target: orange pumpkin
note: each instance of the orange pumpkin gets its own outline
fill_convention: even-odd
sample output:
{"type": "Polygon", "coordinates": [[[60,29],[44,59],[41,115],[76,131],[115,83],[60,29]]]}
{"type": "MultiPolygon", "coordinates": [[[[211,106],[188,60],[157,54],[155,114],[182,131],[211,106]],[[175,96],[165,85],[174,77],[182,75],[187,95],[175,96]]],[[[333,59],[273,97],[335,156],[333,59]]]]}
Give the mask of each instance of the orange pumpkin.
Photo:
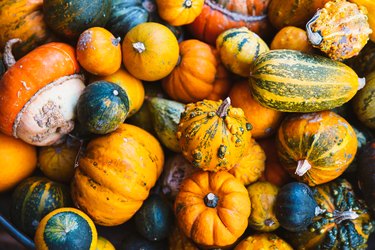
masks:
{"type": "Polygon", "coordinates": [[[232,86],[230,78],[230,74],[221,62],[217,67],[217,71],[214,82],[213,83],[213,89],[210,94],[206,97],[206,99],[215,101],[224,100],[229,94],[229,92],[232,86]]]}
{"type": "Polygon", "coordinates": [[[300,28],[293,26],[288,26],[283,28],[274,36],[274,37],[270,46],[271,51],[272,50],[277,49],[288,49],[297,50],[302,52],[309,53],[313,52],[313,48],[311,44],[309,43],[306,31],[300,28]]]}
{"type": "Polygon", "coordinates": [[[215,173],[204,171],[198,171],[183,181],[174,204],[174,210],[177,218],[177,222],[182,231],[197,244],[206,247],[222,247],[229,246],[235,242],[244,232],[248,224],[248,218],[251,210],[249,197],[246,189],[243,184],[230,174],[224,171],[215,173]]]}
{"type": "Polygon", "coordinates": [[[174,26],[179,26],[188,24],[194,21],[194,19],[201,13],[204,4],[204,0],[155,0],[158,8],[158,12],[159,16],[170,24],[174,26]]]}
{"type": "Polygon", "coordinates": [[[178,42],[172,31],[162,24],[151,22],[146,22],[138,25],[131,29],[126,35],[122,44],[123,62],[126,68],[132,75],[141,80],[150,81],[154,81],[162,79],[172,72],[178,61],[179,55],[179,49],[178,42]]]}
{"type": "Polygon", "coordinates": [[[162,83],[163,88],[172,99],[185,103],[202,100],[210,94],[213,90],[213,85],[216,74],[216,68],[218,63],[214,54],[210,46],[198,40],[192,39],[183,41],[179,45],[180,56],[178,64],[171,73],[171,74],[164,79],[162,83]]]}
{"type": "Polygon", "coordinates": [[[233,85],[229,94],[232,101],[232,105],[242,109],[247,119],[253,127],[252,131],[252,136],[257,139],[271,136],[277,129],[281,121],[283,113],[263,106],[256,101],[253,97],[249,85],[246,81],[242,81],[233,85]]]}
{"type": "Polygon", "coordinates": [[[75,74],[79,72],[79,66],[76,60],[74,48],[64,43],[49,43],[41,46],[32,51],[18,61],[13,66],[14,60],[10,51],[13,43],[17,42],[17,40],[11,40],[6,48],[4,56],[7,60],[9,68],[0,80],[0,131],[8,135],[12,135],[34,145],[43,146],[55,143],[74,128],[75,107],[78,99],[84,88],[83,77],[75,74]]]}
{"type": "Polygon", "coordinates": [[[109,75],[114,73],[120,68],[122,60],[120,38],[115,38],[112,33],[105,29],[100,27],[94,27],[86,30],[79,36],[76,49],[77,57],[78,61],[84,69],[91,73],[95,75],[109,75]]]}

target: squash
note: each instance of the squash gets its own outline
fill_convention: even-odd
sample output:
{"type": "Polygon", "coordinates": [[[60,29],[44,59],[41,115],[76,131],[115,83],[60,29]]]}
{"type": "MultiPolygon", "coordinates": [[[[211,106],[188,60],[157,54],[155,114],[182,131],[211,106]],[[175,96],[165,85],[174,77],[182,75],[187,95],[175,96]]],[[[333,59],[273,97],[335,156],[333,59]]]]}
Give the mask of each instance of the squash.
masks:
{"type": "Polygon", "coordinates": [[[12,193],[10,213],[11,211],[11,220],[17,228],[31,237],[34,237],[36,230],[41,219],[50,212],[58,208],[71,206],[72,204],[68,187],[59,183],[51,181],[44,177],[30,177],[21,182],[12,193]]]}
{"type": "Polygon", "coordinates": [[[179,52],[178,41],[174,35],[166,26],[152,22],[148,22],[137,25],[126,34],[122,44],[122,48],[123,62],[126,68],[132,75],[141,80],[150,81],[154,81],[162,79],[172,72],[177,63],[179,52]]]}
{"type": "Polygon", "coordinates": [[[120,68],[122,61],[120,37],[116,38],[107,30],[103,28],[99,27],[94,27],[86,30],[79,36],[76,48],[77,58],[78,61],[83,68],[89,72],[95,75],[110,75],[116,72],[120,68]]]}
{"type": "Polygon", "coordinates": [[[313,188],[314,198],[323,212],[316,216],[306,230],[295,233],[287,232],[285,237],[295,249],[366,249],[366,244],[369,236],[374,230],[375,223],[370,216],[366,206],[363,201],[357,198],[350,183],[344,179],[339,178],[334,181],[313,188]]]}
{"type": "Polygon", "coordinates": [[[213,51],[209,45],[198,40],[192,39],[183,41],[179,45],[179,52],[180,50],[179,60],[176,66],[173,70],[162,82],[162,86],[165,92],[174,100],[185,103],[194,102],[202,100],[208,96],[213,90],[213,85],[216,75],[217,70],[216,69],[218,62],[213,51]]]}
{"type": "Polygon", "coordinates": [[[322,212],[314,198],[312,190],[305,184],[298,182],[291,182],[281,187],[277,195],[275,205],[275,211],[276,217],[282,227],[292,232],[297,232],[305,230],[313,222],[313,218],[322,212]]]}
{"type": "MultiPolygon", "coordinates": [[[[208,96],[205,97],[205,99],[210,100],[216,101],[223,100],[227,97],[228,97],[230,89],[231,89],[232,85],[230,72],[227,71],[224,65],[220,62],[216,68],[216,72],[215,79],[213,83],[213,89],[208,96]]],[[[217,57],[218,59],[218,54],[217,57]]]]}
{"type": "Polygon", "coordinates": [[[346,1],[347,0],[335,0],[325,4],[323,9],[318,10],[314,16],[307,22],[306,27],[308,38],[312,45],[328,55],[332,59],[340,61],[356,56],[365,45],[369,39],[369,36],[372,32],[367,21],[367,12],[366,8],[346,1]],[[349,17],[352,21],[348,22],[349,17]]]}
{"type": "Polygon", "coordinates": [[[88,1],[82,0],[78,1],[70,0],[43,0],[43,12],[45,16],[44,19],[48,26],[56,33],[68,39],[77,39],[80,34],[85,30],[92,27],[104,27],[110,16],[111,0],[98,0],[88,1]]]}
{"type": "Polygon", "coordinates": [[[239,180],[246,186],[257,181],[261,177],[263,172],[265,168],[265,164],[266,156],[263,150],[257,142],[253,139],[251,139],[250,144],[246,152],[238,161],[233,168],[231,168],[228,172],[233,175],[239,180]]]}
{"type": "Polygon", "coordinates": [[[263,249],[284,250],[293,250],[293,248],[285,241],[279,237],[275,234],[271,233],[260,233],[252,235],[251,235],[242,240],[234,249],[235,250],[259,250],[263,249]]]}
{"type": "Polygon", "coordinates": [[[281,111],[288,112],[313,112],[331,109],[342,105],[347,102],[356,94],[357,90],[364,86],[364,80],[358,78],[357,74],[349,67],[346,65],[321,56],[308,54],[293,50],[271,50],[260,55],[253,64],[250,76],[250,81],[253,97],[264,106],[281,111]]]}
{"type": "Polygon", "coordinates": [[[343,118],[331,111],[322,111],[322,112],[294,115],[290,115],[284,119],[278,131],[276,142],[278,155],[281,163],[291,175],[301,181],[307,183],[310,187],[328,182],[336,178],[342,174],[353,160],[357,151],[357,137],[351,125],[343,118]]]}
{"type": "Polygon", "coordinates": [[[105,238],[101,236],[98,236],[96,248],[96,250],[115,250],[115,248],[111,242],[105,238]]]}
{"type": "Polygon", "coordinates": [[[16,186],[18,183],[32,174],[36,168],[37,164],[37,152],[36,147],[26,143],[23,141],[0,133],[0,156],[2,160],[0,171],[1,180],[0,185],[0,194],[16,186]]]}
{"type": "Polygon", "coordinates": [[[374,139],[368,142],[367,142],[358,156],[358,165],[357,167],[358,181],[361,192],[370,210],[374,213],[375,211],[375,202],[373,189],[374,185],[375,165],[375,141],[374,139]]]}
{"type": "Polygon", "coordinates": [[[373,32],[370,34],[370,38],[372,42],[375,42],[375,4],[373,1],[369,0],[348,0],[351,2],[355,3],[359,6],[362,6],[366,8],[367,10],[367,12],[368,22],[373,32]]]}
{"type": "Polygon", "coordinates": [[[137,212],[134,216],[134,218],[136,229],[140,235],[151,241],[159,241],[168,237],[172,227],[173,217],[173,213],[169,205],[160,195],[156,194],[151,194],[145,201],[142,206],[137,212]]]}
{"type": "Polygon", "coordinates": [[[59,208],[46,215],[41,221],[37,229],[36,234],[34,239],[36,248],[37,250],[58,249],[71,249],[94,250],[96,249],[97,241],[97,230],[92,220],[83,212],[75,208],[59,208]]]}
{"type": "Polygon", "coordinates": [[[222,101],[217,102],[208,100],[200,101],[196,103],[190,103],[185,106],[185,110],[181,115],[180,121],[178,126],[177,137],[183,155],[194,167],[198,167],[204,170],[215,171],[231,169],[244,154],[249,146],[251,137],[251,125],[247,121],[242,110],[238,108],[234,108],[230,106],[230,97],[222,101]]]}
{"type": "Polygon", "coordinates": [[[279,30],[287,26],[294,26],[302,28],[305,28],[305,25],[310,18],[314,15],[317,10],[323,8],[325,3],[331,0],[272,0],[268,8],[268,15],[269,19],[273,26],[279,30]]]}
{"type": "Polygon", "coordinates": [[[184,234],[177,226],[174,226],[170,234],[168,239],[169,245],[169,250],[199,250],[197,246],[187,237],[184,234]]]}
{"type": "Polygon", "coordinates": [[[87,86],[79,98],[77,105],[77,114],[79,122],[86,127],[89,132],[96,134],[106,134],[116,130],[119,125],[125,121],[129,111],[129,98],[126,92],[119,85],[105,81],[97,81],[87,86]]]}
{"type": "Polygon", "coordinates": [[[38,166],[39,168],[45,176],[52,180],[62,182],[70,182],[74,174],[75,163],[78,156],[79,151],[81,147],[81,142],[71,137],[67,137],[65,141],[61,144],[50,146],[43,147],[39,148],[38,155],[38,166]]]}
{"type": "Polygon", "coordinates": [[[38,47],[16,62],[11,53],[12,45],[19,40],[10,40],[6,47],[4,55],[8,70],[3,76],[0,81],[0,131],[4,133],[21,139],[30,144],[41,146],[50,145],[59,141],[66,134],[74,129],[75,108],[79,97],[85,86],[83,76],[77,74],[80,68],[75,58],[74,48],[64,43],[49,43],[38,47]]]}
{"type": "Polygon", "coordinates": [[[242,109],[247,119],[252,126],[252,136],[256,139],[264,138],[272,136],[276,132],[278,127],[280,124],[283,117],[283,113],[279,111],[262,106],[258,101],[256,101],[252,95],[252,91],[247,81],[241,81],[235,83],[229,92],[229,96],[232,101],[232,106],[242,109]]]}
{"type": "Polygon", "coordinates": [[[367,83],[364,88],[359,91],[353,99],[352,103],[354,112],[358,119],[366,126],[371,129],[375,129],[375,71],[371,72],[366,78],[367,83]]]}
{"type": "MultiPolygon", "coordinates": [[[[359,53],[358,55],[349,59],[345,61],[345,64],[349,65],[360,77],[364,77],[374,71],[375,71],[375,64],[373,63],[375,59],[375,43],[370,41],[365,45],[365,46],[359,53]]],[[[371,33],[374,34],[375,32],[371,33]]]]}
{"type": "Polygon", "coordinates": [[[168,246],[167,241],[150,241],[146,239],[140,235],[136,233],[131,233],[125,237],[121,245],[120,250],[141,250],[139,249],[146,250],[161,250],[168,249],[168,246]]]}
{"type": "Polygon", "coordinates": [[[131,218],[141,206],[143,201],[148,197],[150,189],[154,186],[156,181],[161,174],[164,162],[164,154],[158,141],[150,134],[142,129],[132,125],[126,124],[121,124],[114,132],[94,139],[89,142],[83,156],[79,160],[71,186],[72,190],[72,197],[75,204],[92,218],[96,224],[100,225],[111,226],[122,224],[131,218]]]}
{"type": "Polygon", "coordinates": [[[278,32],[274,37],[271,43],[270,48],[271,50],[280,49],[287,49],[296,50],[307,53],[311,53],[313,52],[313,48],[308,39],[306,31],[300,28],[293,26],[287,26],[278,31],[278,32]]]}
{"type": "Polygon", "coordinates": [[[156,2],[158,9],[159,16],[170,24],[175,26],[179,26],[188,24],[192,23],[195,19],[201,12],[204,4],[204,0],[156,0],[156,2]]]}
{"type": "Polygon", "coordinates": [[[249,197],[246,189],[243,184],[230,174],[224,171],[217,172],[199,171],[184,180],[177,195],[174,205],[174,209],[178,225],[184,234],[203,247],[218,248],[232,245],[244,232],[248,224],[248,219],[251,210],[249,197]]]}
{"type": "Polygon", "coordinates": [[[269,36],[273,33],[266,14],[268,5],[270,0],[259,1],[249,0],[244,1],[230,0],[205,0],[203,8],[199,16],[195,19],[193,23],[187,25],[188,30],[195,38],[215,46],[216,39],[219,35],[226,30],[233,28],[246,27],[263,37],[269,36]]]}
{"type": "Polygon", "coordinates": [[[260,232],[270,232],[276,230],[280,225],[276,217],[275,212],[275,207],[276,197],[278,193],[279,189],[277,186],[269,182],[263,181],[259,181],[254,183],[247,187],[250,199],[251,205],[251,213],[249,219],[249,227],[260,232]]]}
{"type": "Polygon", "coordinates": [[[229,29],[225,31],[219,35],[216,41],[216,48],[223,64],[228,70],[234,73],[243,77],[248,77],[250,72],[250,66],[253,61],[262,53],[269,51],[268,45],[255,33],[251,31],[245,27],[235,28],[229,29]]]}

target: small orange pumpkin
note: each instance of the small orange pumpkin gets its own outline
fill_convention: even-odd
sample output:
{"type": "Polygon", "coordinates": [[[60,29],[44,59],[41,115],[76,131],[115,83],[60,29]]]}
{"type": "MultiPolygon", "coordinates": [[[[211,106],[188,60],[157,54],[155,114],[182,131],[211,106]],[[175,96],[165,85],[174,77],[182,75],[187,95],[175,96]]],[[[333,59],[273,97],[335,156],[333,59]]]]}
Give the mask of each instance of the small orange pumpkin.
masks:
{"type": "Polygon", "coordinates": [[[309,43],[306,31],[300,28],[293,26],[288,26],[283,28],[274,36],[274,37],[270,46],[271,51],[272,50],[277,49],[288,49],[297,50],[302,52],[309,53],[313,52],[313,48],[311,44],[309,43]]]}
{"type": "Polygon", "coordinates": [[[201,13],[204,4],[204,0],[155,0],[158,8],[158,12],[159,16],[170,24],[174,26],[179,26],[188,24],[193,22],[197,16],[201,13]]]}
{"type": "Polygon", "coordinates": [[[213,83],[213,89],[211,93],[206,97],[206,99],[215,101],[224,100],[229,94],[230,88],[231,90],[232,85],[230,77],[230,74],[221,62],[217,67],[217,71],[214,82],[213,83]]]}

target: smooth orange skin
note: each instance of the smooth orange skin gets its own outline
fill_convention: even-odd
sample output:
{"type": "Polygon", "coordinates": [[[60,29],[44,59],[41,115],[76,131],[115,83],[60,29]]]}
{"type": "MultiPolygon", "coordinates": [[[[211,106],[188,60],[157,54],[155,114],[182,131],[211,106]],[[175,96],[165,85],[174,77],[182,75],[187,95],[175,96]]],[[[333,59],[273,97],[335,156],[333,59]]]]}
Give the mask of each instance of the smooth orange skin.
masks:
{"type": "Polygon", "coordinates": [[[158,12],[161,18],[166,21],[170,24],[174,26],[179,26],[188,24],[194,21],[194,19],[201,13],[204,4],[204,0],[194,0],[190,1],[192,6],[185,6],[187,0],[156,0],[158,12]]]}
{"type": "Polygon", "coordinates": [[[100,27],[95,27],[85,30],[79,37],[76,49],[77,59],[81,66],[89,72],[95,75],[100,75],[104,76],[112,74],[116,72],[120,68],[122,60],[121,49],[121,45],[120,41],[115,38],[112,33],[105,29],[100,27]]]}
{"type": "Polygon", "coordinates": [[[6,191],[14,187],[21,181],[31,175],[36,168],[37,164],[37,154],[36,147],[28,144],[20,140],[0,133],[0,156],[2,160],[0,171],[0,192],[6,191]]]}
{"type": "Polygon", "coordinates": [[[274,37],[270,46],[270,50],[277,49],[289,49],[296,50],[307,53],[311,53],[313,52],[313,48],[308,39],[306,31],[300,28],[292,26],[289,26],[282,28],[274,37]]]}
{"type": "Polygon", "coordinates": [[[35,49],[19,60],[4,74],[0,81],[0,131],[8,135],[12,135],[13,124],[17,115],[23,107],[31,98],[36,92],[48,84],[61,77],[71,75],[79,72],[80,67],[76,60],[74,48],[67,44],[63,43],[57,43],[53,42],[41,46],[35,49]]]}
{"type": "Polygon", "coordinates": [[[260,234],[257,234],[249,236],[240,242],[234,249],[235,250],[257,250],[270,249],[289,250],[293,250],[293,248],[286,242],[282,239],[277,236],[277,235],[270,233],[264,233],[260,234]]]}
{"type": "Polygon", "coordinates": [[[221,62],[217,67],[217,71],[214,82],[213,83],[213,89],[210,94],[205,99],[217,101],[222,100],[223,100],[227,97],[228,97],[230,89],[231,89],[232,85],[230,77],[230,74],[221,62]]]}

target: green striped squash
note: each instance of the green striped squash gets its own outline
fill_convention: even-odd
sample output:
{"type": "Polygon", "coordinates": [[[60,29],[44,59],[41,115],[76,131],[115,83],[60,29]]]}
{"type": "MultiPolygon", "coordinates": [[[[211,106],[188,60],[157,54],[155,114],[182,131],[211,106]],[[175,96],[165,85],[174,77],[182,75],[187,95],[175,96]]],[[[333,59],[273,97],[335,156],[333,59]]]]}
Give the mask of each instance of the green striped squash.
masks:
{"type": "Polygon", "coordinates": [[[321,56],[308,54],[293,50],[272,50],[262,54],[252,64],[250,76],[250,84],[254,98],[263,105],[269,108],[285,112],[311,112],[327,110],[340,106],[349,101],[364,84],[364,80],[360,78],[351,68],[344,64],[321,56]]]}
{"type": "Polygon", "coordinates": [[[371,72],[366,78],[367,83],[364,88],[360,90],[353,100],[354,112],[360,121],[366,126],[371,129],[375,129],[375,71],[371,72]]]}
{"type": "Polygon", "coordinates": [[[72,204],[68,187],[59,183],[51,181],[44,177],[30,177],[21,182],[16,188],[12,194],[11,207],[11,218],[16,227],[31,237],[34,236],[35,232],[40,221],[46,214],[58,208],[72,205],[72,204]]]}

